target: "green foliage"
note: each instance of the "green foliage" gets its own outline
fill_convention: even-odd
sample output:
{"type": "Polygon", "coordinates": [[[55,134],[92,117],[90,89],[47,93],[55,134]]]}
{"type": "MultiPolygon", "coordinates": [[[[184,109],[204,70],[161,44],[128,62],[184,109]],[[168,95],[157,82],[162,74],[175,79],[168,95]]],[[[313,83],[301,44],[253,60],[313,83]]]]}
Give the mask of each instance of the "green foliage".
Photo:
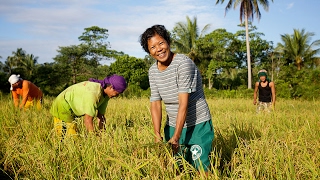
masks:
{"type": "Polygon", "coordinates": [[[99,26],[90,26],[92,27],[85,28],[83,33],[78,39],[83,42],[82,45],[86,45],[87,47],[86,58],[91,61],[92,61],[96,68],[98,66],[100,61],[103,60],[107,60],[111,58],[115,58],[118,56],[124,55],[124,53],[122,52],[118,52],[114,50],[110,50],[110,44],[107,40],[108,36],[109,36],[108,31],[107,29],[98,27],[99,26]]]}
{"type": "Polygon", "coordinates": [[[12,56],[8,56],[6,61],[2,68],[2,70],[10,75],[13,74],[19,74],[25,79],[29,79],[33,78],[33,74],[37,67],[37,61],[38,57],[37,57],[32,54],[27,54],[26,51],[21,48],[17,48],[17,50],[12,52],[12,56]]]}
{"type": "Polygon", "coordinates": [[[214,88],[210,89],[206,88],[204,89],[205,97],[208,98],[226,98],[228,99],[233,98],[231,99],[239,98],[252,99],[253,95],[253,89],[248,89],[244,88],[236,90],[218,90],[214,88]]]}
{"type": "Polygon", "coordinates": [[[129,85],[126,90],[125,90],[121,96],[123,97],[130,98],[149,98],[150,96],[150,88],[149,88],[146,90],[144,90],[139,86],[135,84],[129,84],[129,85]]]}
{"type": "Polygon", "coordinates": [[[192,20],[187,16],[186,18],[187,22],[178,22],[173,29],[172,34],[172,48],[174,52],[188,55],[189,57],[197,63],[199,62],[198,54],[199,52],[197,49],[196,41],[201,37],[203,36],[205,32],[209,29],[210,25],[210,24],[205,25],[201,32],[199,32],[198,23],[197,24],[197,19],[195,16],[192,20]]]}
{"type": "Polygon", "coordinates": [[[199,56],[201,60],[201,63],[207,64],[207,66],[200,66],[201,71],[204,76],[208,81],[210,89],[213,85],[213,84],[217,84],[217,80],[225,74],[229,74],[234,69],[241,66],[241,62],[239,60],[234,54],[238,53],[237,52],[237,45],[239,45],[239,42],[232,33],[227,32],[225,29],[217,29],[197,41],[197,46],[199,51],[201,52],[199,56]]]}
{"type": "MultiPolygon", "coordinates": [[[[29,80],[41,88],[45,95],[58,95],[62,90],[75,83],[88,80],[90,78],[102,79],[115,73],[124,76],[128,82],[129,86],[123,97],[149,97],[148,70],[155,61],[151,56],[147,55],[143,59],[132,57],[121,52],[111,50],[107,39],[109,35],[107,29],[94,26],[83,29],[83,33],[79,38],[82,44],[59,47],[58,54],[54,59],[54,63],[37,64],[38,57],[19,48],[8,57],[5,62],[0,64],[0,90],[5,93],[9,93],[9,84],[7,80],[12,73],[20,74],[23,79],[29,80]],[[102,65],[102,61],[114,60],[111,65],[102,65]]],[[[246,44],[245,40],[246,34],[245,30],[240,30],[233,34],[224,29],[217,29],[203,36],[207,26],[204,27],[202,33],[198,32],[197,22],[196,18],[190,20],[187,16],[187,21],[177,23],[171,34],[173,35],[172,48],[178,52],[188,54],[193,58],[201,73],[204,87],[213,89],[208,92],[222,98],[237,97],[252,97],[251,93],[246,92],[244,87],[248,80],[246,44]],[[177,49],[179,42],[190,50],[184,52],[177,49]]],[[[284,34],[282,46],[277,46],[274,50],[272,42],[263,39],[263,33],[257,32],[257,28],[248,21],[251,49],[252,74],[254,78],[252,85],[256,79],[256,73],[261,69],[267,69],[270,78],[275,82],[277,95],[278,98],[310,99],[319,98],[320,83],[317,79],[319,70],[319,40],[311,41],[311,37],[315,34],[304,31],[295,30],[293,35],[284,34]],[[302,56],[301,72],[297,71],[297,64],[290,52],[298,54],[302,56]]],[[[244,23],[239,26],[244,28],[244,23]]]]}
{"type": "Polygon", "coordinates": [[[319,59],[318,55],[320,51],[320,40],[318,40],[311,42],[311,38],[315,34],[310,32],[305,32],[305,29],[300,30],[296,29],[294,29],[294,33],[292,35],[288,34],[281,35],[281,37],[282,43],[278,43],[278,47],[277,48],[279,52],[285,60],[286,60],[287,64],[293,63],[297,66],[297,70],[301,70],[302,67],[305,66],[309,67],[314,65],[315,60],[319,59]]]}
{"type": "Polygon", "coordinates": [[[142,59],[128,56],[129,55],[126,55],[118,57],[116,61],[110,65],[110,71],[112,74],[116,74],[121,75],[126,79],[129,85],[134,84],[140,86],[141,89],[148,89],[149,85],[148,78],[148,71],[147,67],[145,63],[142,59]]]}
{"type": "Polygon", "coordinates": [[[71,85],[70,78],[67,78],[71,76],[70,71],[66,71],[67,67],[65,64],[53,63],[46,63],[41,65],[40,65],[35,73],[35,79],[31,79],[31,81],[41,89],[44,94],[56,96],[57,95],[70,85],[71,85]],[[63,77],[60,76],[63,74],[63,77]]]}

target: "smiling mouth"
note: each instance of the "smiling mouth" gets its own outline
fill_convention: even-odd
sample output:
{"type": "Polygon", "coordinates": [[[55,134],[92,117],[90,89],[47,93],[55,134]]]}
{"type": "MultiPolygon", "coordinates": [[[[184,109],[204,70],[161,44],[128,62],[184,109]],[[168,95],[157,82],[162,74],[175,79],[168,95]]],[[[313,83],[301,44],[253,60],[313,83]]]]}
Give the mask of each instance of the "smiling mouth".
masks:
{"type": "Polygon", "coordinates": [[[157,56],[161,57],[164,57],[165,56],[165,52],[161,53],[157,56]]]}

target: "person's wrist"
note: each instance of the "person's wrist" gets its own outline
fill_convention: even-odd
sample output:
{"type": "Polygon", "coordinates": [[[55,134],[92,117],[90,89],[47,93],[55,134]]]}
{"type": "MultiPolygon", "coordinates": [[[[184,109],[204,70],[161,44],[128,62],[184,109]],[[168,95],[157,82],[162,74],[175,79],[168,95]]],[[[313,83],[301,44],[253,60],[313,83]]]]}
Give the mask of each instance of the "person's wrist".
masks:
{"type": "Polygon", "coordinates": [[[173,135],[172,140],[174,143],[179,143],[179,139],[181,138],[174,136],[173,135]]]}

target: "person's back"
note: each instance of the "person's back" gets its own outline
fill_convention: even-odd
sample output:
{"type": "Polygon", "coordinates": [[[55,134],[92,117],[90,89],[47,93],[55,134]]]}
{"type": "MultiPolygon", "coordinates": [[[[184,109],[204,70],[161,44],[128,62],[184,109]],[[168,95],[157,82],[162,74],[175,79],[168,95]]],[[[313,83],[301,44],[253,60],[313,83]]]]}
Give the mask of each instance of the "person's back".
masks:
{"type": "Polygon", "coordinates": [[[103,96],[103,90],[99,83],[85,81],[73,85],[69,87],[59,94],[53,103],[50,111],[52,115],[67,122],[71,122],[75,118],[68,113],[62,113],[61,109],[64,109],[69,112],[73,112],[72,114],[76,116],[82,116],[85,114],[92,116],[94,116],[97,108],[104,115],[109,98],[103,96]],[[66,107],[67,109],[63,108],[66,107]]]}
{"type": "Polygon", "coordinates": [[[20,108],[27,108],[31,106],[33,106],[34,101],[37,101],[37,108],[40,109],[41,107],[42,100],[43,94],[39,87],[27,80],[23,80],[19,75],[12,74],[9,78],[8,81],[10,82],[11,86],[10,90],[11,90],[14,103],[15,107],[19,107],[19,103],[20,95],[22,98],[20,105],[20,108]]]}
{"type": "Polygon", "coordinates": [[[54,129],[58,137],[62,138],[66,136],[77,136],[78,131],[77,128],[76,117],[83,117],[83,122],[88,132],[94,132],[93,118],[97,116],[99,129],[105,128],[104,124],[105,122],[105,116],[107,105],[110,98],[116,97],[126,89],[127,85],[126,80],[121,76],[115,74],[111,76],[108,76],[102,80],[95,79],[91,78],[87,81],[85,81],[72,85],[60,93],[57,97],[53,102],[51,107],[50,112],[53,116],[54,129]]]}
{"type": "Polygon", "coordinates": [[[38,87],[34,84],[31,82],[27,80],[22,80],[22,85],[21,89],[20,87],[13,90],[12,89],[12,93],[16,93],[16,94],[21,96],[22,97],[26,97],[28,101],[30,101],[34,99],[40,99],[43,95],[43,94],[39,87],[38,87]]]}

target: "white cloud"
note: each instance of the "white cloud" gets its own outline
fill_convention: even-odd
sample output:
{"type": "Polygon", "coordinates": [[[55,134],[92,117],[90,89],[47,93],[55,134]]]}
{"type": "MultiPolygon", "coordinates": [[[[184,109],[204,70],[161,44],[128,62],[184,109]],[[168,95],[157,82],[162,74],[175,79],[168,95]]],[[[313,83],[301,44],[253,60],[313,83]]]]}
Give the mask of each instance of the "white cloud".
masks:
{"type": "Polygon", "coordinates": [[[0,2],[0,22],[6,24],[6,27],[0,30],[0,54],[4,59],[18,48],[22,48],[29,53],[39,57],[39,63],[48,62],[52,62],[52,58],[56,56],[58,47],[79,44],[78,37],[84,32],[84,28],[95,25],[109,30],[109,36],[108,40],[111,44],[112,49],[123,52],[136,57],[144,57],[146,54],[142,49],[138,41],[141,33],[147,28],[155,24],[164,24],[168,30],[171,30],[177,22],[186,20],[186,16],[192,17],[196,15],[200,31],[207,24],[211,24],[211,30],[213,29],[226,27],[231,25],[235,27],[239,22],[238,17],[232,20],[232,12],[229,11],[227,17],[224,17],[224,5],[215,6],[215,2],[211,0],[196,1],[192,0],[168,0],[152,2],[148,1],[105,1],[58,0],[25,1],[27,0],[11,0],[9,1],[0,2]],[[13,26],[19,26],[19,29],[13,26]]]}
{"type": "Polygon", "coordinates": [[[291,9],[294,5],[294,3],[291,3],[287,5],[286,9],[291,9]]]}

